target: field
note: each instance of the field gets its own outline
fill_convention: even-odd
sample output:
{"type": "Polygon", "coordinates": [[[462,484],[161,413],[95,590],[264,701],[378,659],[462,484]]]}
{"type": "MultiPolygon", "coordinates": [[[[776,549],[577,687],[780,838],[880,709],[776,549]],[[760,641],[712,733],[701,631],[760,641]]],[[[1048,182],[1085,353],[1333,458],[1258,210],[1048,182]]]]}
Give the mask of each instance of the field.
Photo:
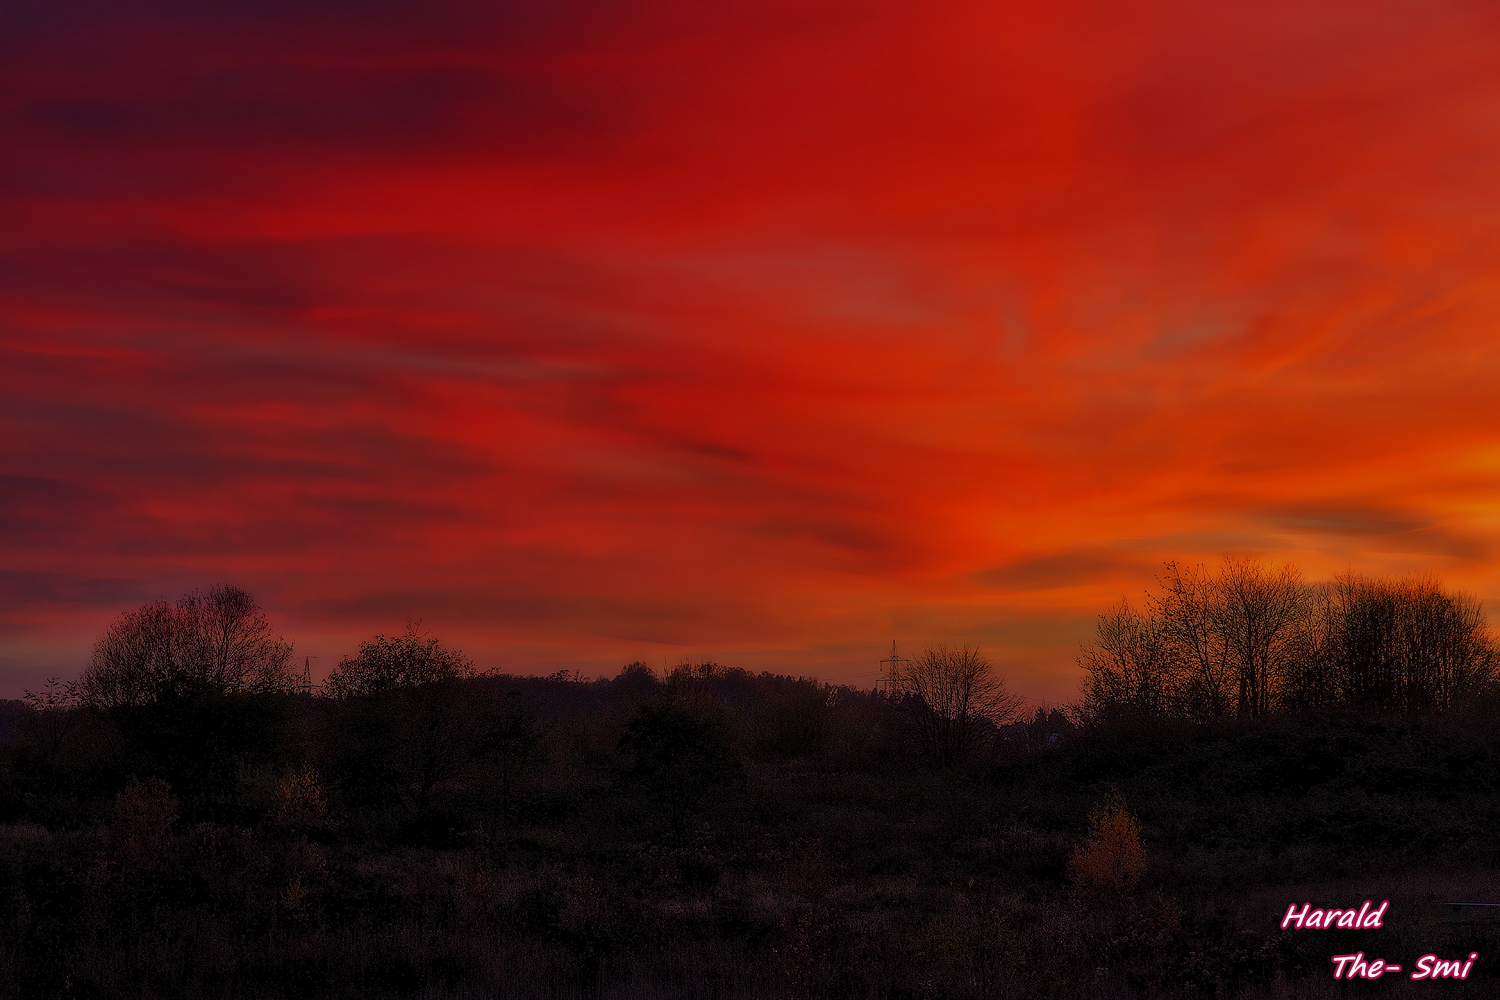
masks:
{"type": "Polygon", "coordinates": [[[829,997],[1322,997],[1367,992],[1491,996],[1500,967],[1500,908],[1443,906],[1448,902],[1500,902],[1500,738],[1486,709],[1423,717],[1330,712],[1214,726],[1165,723],[1078,728],[1059,711],[976,733],[963,761],[933,768],[914,747],[906,707],[879,694],[705,666],[661,680],[630,670],[613,680],[482,677],[360,699],[192,694],[134,713],[8,706],[0,784],[0,994],[19,998],[278,997],[829,997]],[[1287,906],[1356,907],[1390,900],[1382,929],[1280,930],[1287,906]],[[1110,801],[1138,825],[1145,870],[1112,879],[1098,833],[1110,801]],[[1376,983],[1335,982],[1330,956],[1363,952],[1404,966],[1376,983]],[[1469,981],[1408,981],[1419,955],[1461,958],[1479,952],[1469,981]],[[1084,873],[1092,832],[1098,878],[1084,873]]]}

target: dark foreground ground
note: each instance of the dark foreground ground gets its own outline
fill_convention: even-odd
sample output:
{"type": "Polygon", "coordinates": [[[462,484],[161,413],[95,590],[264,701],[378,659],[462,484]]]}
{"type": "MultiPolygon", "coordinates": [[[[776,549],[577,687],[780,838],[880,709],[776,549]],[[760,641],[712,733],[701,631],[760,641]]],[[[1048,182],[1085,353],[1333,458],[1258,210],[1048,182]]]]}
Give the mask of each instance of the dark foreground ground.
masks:
{"type": "Polygon", "coordinates": [[[0,996],[21,998],[310,997],[720,998],[1500,996],[1500,908],[1453,908],[1444,902],[1500,902],[1500,729],[1483,713],[1427,719],[1326,715],[1216,728],[1165,726],[1076,731],[1056,716],[985,734],[962,764],[933,769],[913,747],[906,715],[876,695],[708,669],[668,687],[638,674],[610,682],[485,678],[358,701],[194,695],[135,713],[8,709],[0,758],[0,996]],[[1069,859],[1090,837],[1089,815],[1115,792],[1139,821],[1147,869],[1131,891],[1070,879],[1069,859]],[[1330,956],[1361,951],[1413,969],[1419,955],[1480,956],[1468,981],[1334,982],[1330,956]],[[1382,930],[1278,930],[1287,905],[1355,906],[1390,899],[1382,930]]]}

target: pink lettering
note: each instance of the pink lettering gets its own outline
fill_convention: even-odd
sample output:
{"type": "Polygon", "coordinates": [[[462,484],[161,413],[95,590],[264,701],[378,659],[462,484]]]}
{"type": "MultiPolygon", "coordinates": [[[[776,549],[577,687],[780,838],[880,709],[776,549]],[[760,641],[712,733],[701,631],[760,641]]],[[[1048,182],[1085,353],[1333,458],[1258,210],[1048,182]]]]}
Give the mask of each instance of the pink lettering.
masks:
{"type": "Polygon", "coordinates": [[[1359,909],[1313,909],[1310,903],[1305,903],[1299,908],[1294,904],[1289,905],[1280,925],[1283,930],[1293,926],[1299,929],[1356,928],[1366,929],[1382,927],[1385,913],[1389,905],[1388,899],[1372,909],[1371,900],[1366,900],[1359,909]]]}
{"type": "Polygon", "coordinates": [[[1400,971],[1402,966],[1387,963],[1381,959],[1365,960],[1363,951],[1353,955],[1332,956],[1331,960],[1335,966],[1333,978],[1353,979],[1357,977],[1372,980],[1378,979],[1387,972],[1400,971]]]}
{"type": "Polygon", "coordinates": [[[1467,979],[1469,972],[1478,956],[1477,952],[1471,952],[1467,961],[1459,960],[1442,960],[1430,953],[1422,956],[1417,960],[1416,968],[1409,977],[1413,980],[1447,978],[1467,979]]]}

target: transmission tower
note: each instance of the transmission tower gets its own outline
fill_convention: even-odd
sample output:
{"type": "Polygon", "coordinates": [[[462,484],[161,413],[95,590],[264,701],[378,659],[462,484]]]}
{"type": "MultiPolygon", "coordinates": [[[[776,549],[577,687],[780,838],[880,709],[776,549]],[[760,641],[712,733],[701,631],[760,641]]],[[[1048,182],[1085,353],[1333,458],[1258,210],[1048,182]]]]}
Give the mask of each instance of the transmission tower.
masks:
{"type": "Polygon", "coordinates": [[[311,695],[313,686],[311,677],[310,662],[311,656],[304,656],[304,666],[301,677],[296,687],[297,692],[306,695],[311,695]]]}
{"type": "Polygon", "coordinates": [[[895,694],[898,689],[903,668],[908,661],[898,653],[896,640],[892,639],[891,654],[880,661],[882,672],[876,686],[891,694],[895,694]]]}

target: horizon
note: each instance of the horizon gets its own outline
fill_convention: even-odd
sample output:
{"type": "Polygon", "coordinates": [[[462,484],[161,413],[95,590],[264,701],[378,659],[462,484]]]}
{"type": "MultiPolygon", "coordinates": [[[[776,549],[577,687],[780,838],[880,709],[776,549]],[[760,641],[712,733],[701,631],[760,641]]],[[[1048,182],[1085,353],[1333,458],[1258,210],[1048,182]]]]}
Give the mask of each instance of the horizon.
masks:
{"type": "MultiPolygon", "coordinates": [[[[491,676],[547,679],[558,673],[574,674],[574,679],[586,683],[610,681],[626,666],[644,662],[658,679],[665,679],[674,668],[709,663],[730,669],[820,681],[827,684],[866,690],[875,689],[891,655],[911,656],[953,644],[940,640],[912,643],[894,639],[875,669],[852,669],[864,665],[858,660],[830,667],[825,661],[820,669],[803,670],[782,658],[755,665],[742,655],[697,653],[661,655],[656,663],[643,659],[619,662],[589,661],[566,664],[530,664],[473,662],[479,676],[491,676]]],[[[1041,693],[1019,687],[1014,665],[997,659],[982,647],[974,646],[1019,701],[1016,718],[1022,718],[1036,709],[1071,708],[1086,699],[1085,682],[1088,672],[1080,656],[1074,655],[1077,668],[1072,691],[1053,686],[1041,693]]],[[[1483,600],[1452,588],[1436,574],[1417,572],[1381,578],[1349,572],[1327,579],[1307,579],[1293,563],[1282,563],[1296,571],[1296,578],[1313,591],[1347,577],[1395,582],[1403,579],[1430,580],[1446,595],[1476,601],[1486,635],[1496,637],[1483,600]]],[[[300,652],[291,640],[287,663],[303,662],[317,688],[340,660],[352,657],[365,640],[399,634],[400,630],[391,629],[350,639],[345,653],[328,655],[300,652]]],[[[1078,654],[1096,647],[1100,635],[1092,628],[1103,622],[1118,604],[1091,618],[1089,636],[1078,644],[1078,654]]],[[[87,666],[87,659],[71,674],[52,672],[42,681],[22,689],[25,693],[49,683],[79,680],[87,666]]],[[[409,620],[404,627],[420,629],[421,636],[441,641],[445,647],[467,656],[468,651],[426,628],[422,622],[409,620]]],[[[1153,590],[1160,591],[1161,577],[1153,577],[1152,585],[1141,592],[1147,601],[1131,601],[1127,595],[1120,600],[1136,612],[1146,611],[1153,590]]],[[[1216,576],[1228,565],[1227,557],[1219,566],[1196,564],[1216,576]]],[[[1249,563],[1274,569],[1276,565],[1251,557],[1249,563]]],[[[0,691],[0,700],[15,700],[16,695],[0,691]]],[[[115,619],[134,609],[124,609],[115,619]]]]}

